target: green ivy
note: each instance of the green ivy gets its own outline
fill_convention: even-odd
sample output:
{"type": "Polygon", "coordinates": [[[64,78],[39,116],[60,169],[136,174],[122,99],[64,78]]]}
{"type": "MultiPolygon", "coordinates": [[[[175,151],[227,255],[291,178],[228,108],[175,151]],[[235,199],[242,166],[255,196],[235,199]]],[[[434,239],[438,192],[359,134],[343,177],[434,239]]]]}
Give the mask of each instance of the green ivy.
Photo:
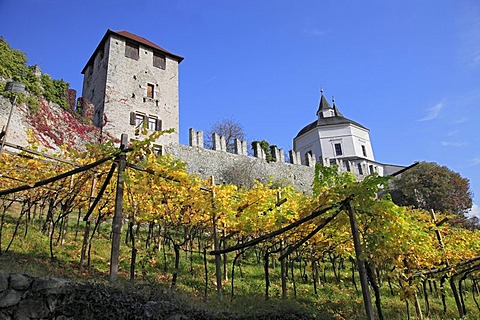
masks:
{"type": "Polygon", "coordinates": [[[351,172],[346,171],[344,172],[339,172],[339,168],[338,165],[324,166],[319,163],[316,163],[315,168],[315,174],[313,184],[313,192],[314,196],[319,196],[321,191],[321,187],[333,188],[339,186],[350,184],[356,182],[356,176],[351,172]]]}
{"type": "MultiPolygon", "coordinates": [[[[53,79],[47,74],[43,74],[40,78],[35,75],[35,66],[27,66],[27,59],[25,54],[18,50],[11,48],[4,39],[0,38],[0,76],[7,79],[11,79],[25,84],[26,94],[17,94],[17,103],[26,103],[32,112],[38,111],[40,104],[40,99],[44,98],[49,101],[56,103],[64,108],[68,108],[67,95],[67,91],[70,85],[63,80],[57,80],[53,79]]],[[[0,89],[0,94],[8,98],[12,97],[13,93],[5,91],[5,84],[1,84],[0,89]]]]}
{"type": "Polygon", "coordinates": [[[261,140],[263,141],[253,141],[252,144],[251,143],[253,149],[255,149],[255,145],[258,144],[259,144],[261,148],[264,152],[266,157],[266,160],[268,163],[273,162],[277,160],[273,154],[272,156],[269,143],[265,140],[261,140]]]}
{"type": "Polygon", "coordinates": [[[41,82],[43,89],[43,95],[46,100],[56,103],[64,108],[68,108],[68,103],[66,98],[66,94],[69,85],[63,79],[59,80],[55,80],[51,78],[48,74],[41,74],[41,82]]]}
{"type": "Polygon", "coordinates": [[[25,54],[18,50],[12,49],[4,39],[0,38],[0,75],[9,78],[17,80],[14,78],[26,72],[27,67],[26,66],[27,59],[25,54]]]}

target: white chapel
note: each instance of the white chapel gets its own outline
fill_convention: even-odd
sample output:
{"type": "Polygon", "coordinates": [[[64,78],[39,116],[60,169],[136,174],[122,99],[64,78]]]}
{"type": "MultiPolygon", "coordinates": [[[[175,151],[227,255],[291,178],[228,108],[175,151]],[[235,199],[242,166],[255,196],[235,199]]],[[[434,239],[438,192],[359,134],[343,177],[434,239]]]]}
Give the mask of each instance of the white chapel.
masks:
{"type": "Polygon", "coordinates": [[[302,164],[310,165],[312,162],[322,164],[323,166],[338,165],[340,171],[349,171],[354,173],[359,180],[370,174],[377,173],[382,176],[384,175],[384,165],[375,161],[368,128],[358,123],[343,116],[338,109],[333,99],[332,107],[324,96],[322,88],[319,106],[316,114],[317,119],[300,130],[294,139],[293,144],[294,151],[300,154],[302,164]]]}

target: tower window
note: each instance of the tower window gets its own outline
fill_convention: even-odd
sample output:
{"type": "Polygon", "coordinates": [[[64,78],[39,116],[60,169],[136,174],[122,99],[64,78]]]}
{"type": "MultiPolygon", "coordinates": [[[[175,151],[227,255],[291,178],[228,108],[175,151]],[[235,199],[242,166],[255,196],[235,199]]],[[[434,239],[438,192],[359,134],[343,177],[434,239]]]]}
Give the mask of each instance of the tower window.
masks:
{"type": "Polygon", "coordinates": [[[153,145],[153,146],[152,150],[155,155],[159,156],[163,154],[163,149],[161,145],[153,145]]]}
{"type": "Polygon", "coordinates": [[[149,98],[153,99],[154,97],[154,85],[149,83],[148,85],[147,83],[147,98],[149,98]]]}
{"type": "Polygon", "coordinates": [[[157,118],[155,117],[150,117],[152,116],[148,117],[148,130],[152,131],[156,131],[157,129],[157,118]]]}
{"type": "Polygon", "coordinates": [[[165,70],[166,63],[166,59],[165,55],[162,54],[154,51],[153,56],[153,66],[161,69],[165,70]]]}
{"type": "Polygon", "coordinates": [[[375,166],[371,165],[369,167],[369,173],[372,174],[374,173],[374,167],[375,166]]]}
{"type": "Polygon", "coordinates": [[[334,143],[335,151],[335,155],[337,156],[341,156],[343,154],[342,149],[342,147],[340,143],[336,143],[335,145],[334,143]]]}
{"type": "Polygon", "coordinates": [[[145,128],[151,131],[158,131],[162,130],[162,120],[158,119],[158,117],[154,115],[152,115],[148,116],[142,113],[138,112],[132,112],[134,111],[130,112],[130,124],[133,125],[138,128],[145,128]]]}
{"type": "Polygon", "coordinates": [[[137,127],[141,125],[143,125],[144,120],[145,116],[141,114],[136,113],[135,116],[135,126],[137,126],[137,127]]]}
{"type": "Polygon", "coordinates": [[[134,112],[130,112],[130,125],[134,125],[137,127],[143,125],[145,119],[145,115],[141,113],[134,112]]]}
{"type": "Polygon", "coordinates": [[[363,156],[367,157],[367,154],[365,145],[361,145],[363,156]]]}
{"type": "Polygon", "coordinates": [[[128,41],[126,42],[125,51],[125,56],[132,59],[137,60],[139,59],[139,45],[133,42],[128,41]]]}

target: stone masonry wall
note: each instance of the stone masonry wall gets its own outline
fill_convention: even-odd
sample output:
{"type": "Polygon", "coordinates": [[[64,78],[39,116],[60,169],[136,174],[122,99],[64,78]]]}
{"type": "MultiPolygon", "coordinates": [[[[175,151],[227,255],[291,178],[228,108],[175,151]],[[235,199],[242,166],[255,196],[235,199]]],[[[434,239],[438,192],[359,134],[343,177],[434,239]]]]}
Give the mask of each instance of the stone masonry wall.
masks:
{"type": "MultiPolygon", "coordinates": [[[[66,281],[58,279],[35,279],[26,275],[18,274],[11,274],[4,271],[0,271],[0,319],[37,319],[50,318],[56,311],[58,305],[58,301],[61,300],[66,291],[66,281]]],[[[69,319],[64,316],[62,317],[53,317],[53,319],[69,319]]]]}
{"type": "MultiPolygon", "coordinates": [[[[183,299],[179,299],[175,292],[148,284],[141,284],[134,287],[126,286],[122,289],[109,285],[70,282],[59,278],[37,278],[22,274],[18,274],[0,271],[0,320],[22,320],[39,319],[62,320],[84,320],[88,319],[97,320],[110,319],[121,320],[133,320],[137,319],[166,320],[235,320],[255,318],[259,320],[284,318],[283,310],[269,310],[261,311],[253,317],[239,312],[226,310],[218,312],[210,310],[196,304],[194,300],[190,302],[183,299]]],[[[307,320],[314,319],[298,310],[288,313],[289,319],[307,320]]]]}
{"type": "MultiPolygon", "coordinates": [[[[236,141],[237,149],[236,154],[232,153],[226,152],[225,142],[224,138],[216,135],[213,138],[214,150],[206,149],[203,146],[203,133],[190,129],[190,146],[174,144],[164,146],[164,153],[173,155],[176,158],[186,162],[187,166],[187,172],[191,174],[197,174],[205,179],[213,175],[217,183],[241,183],[247,180],[258,180],[264,183],[271,182],[282,185],[292,185],[301,192],[310,193],[314,175],[314,163],[308,166],[295,163],[288,163],[284,161],[283,150],[274,149],[272,153],[276,154],[278,161],[268,163],[262,150],[254,150],[255,157],[248,156],[246,150],[246,141],[236,141]]],[[[296,160],[298,155],[291,152],[290,158],[292,162],[296,160]]]]}
{"type": "Polygon", "coordinates": [[[104,112],[108,119],[104,129],[114,136],[120,136],[123,132],[133,137],[135,127],[129,123],[130,112],[141,113],[146,116],[154,116],[161,120],[163,129],[175,128],[175,132],[160,138],[158,143],[162,144],[173,143],[178,143],[179,139],[178,134],[179,121],[178,100],[178,61],[167,55],[165,56],[166,60],[165,69],[158,68],[153,65],[153,50],[142,45],[139,48],[139,59],[137,60],[125,57],[125,51],[126,39],[113,34],[110,39],[109,60],[106,83],[104,112]],[[147,84],[154,85],[154,99],[147,98],[147,84]]]}
{"type": "Polygon", "coordinates": [[[114,287],[97,284],[83,284],[71,282],[57,278],[37,278],[22,274],[10,273],[0,270],[0,319],[11,320],[47,319],[63,320],[84,319],[186,319],[213,319],[213,315],[201,310],[190,310],[164,297],[159,296],[152,300],[128,290],[121,290],[114,287]]]}
{"type": "Polygon", "coordinates": [[[26,119],[26,115],[28,114],[28,108],[23,104],[14,106],[13,110],[11,110],[12,106],[12,101],[0,95],[0,131],[5,129],[10,112],[12,111],[11,119],[8,130],[6,141],[8,142],[12,142],[19,145],[27,145],[27,130],[29,126],[26,119]]]}

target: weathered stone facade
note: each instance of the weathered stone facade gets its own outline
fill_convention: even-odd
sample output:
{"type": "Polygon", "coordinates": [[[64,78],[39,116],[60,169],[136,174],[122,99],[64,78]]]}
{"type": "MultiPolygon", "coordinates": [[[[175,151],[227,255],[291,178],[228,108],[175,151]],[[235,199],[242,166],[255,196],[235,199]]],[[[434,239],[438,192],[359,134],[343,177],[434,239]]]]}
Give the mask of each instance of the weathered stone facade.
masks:
{"type": "Polygon", "coordinates": [[[30,127],[27,121],[28,110],[26,106],[21,104],[17,104],[12,108],[12,101],[0,95],[0,129],[5,129],[10,112],[12,112],[12,115],[8,130],[6,141],[9,142],[20,145],[25,146],[28,144],[27,137],[27,129],[30,127]]]}
{"type": "MultiPolygon", "coordinates": [[[[243,185],[248,185],[255,180],[265,183],[272,183],[278,185],[291,185],[301,192],[310,193],[314,175],[314,165],[310,166],[285,162],[282,149],[273,148],[272,153],[277,154],[278,161],[272,162],[267,162],[264,155],[261,150],[257,150],[254,157],[248,156],[246,150],[246,141],[236,141],[237,148],[236,153],[230,153],[226,151],[225,145],[223,137],[214,135],[214,150],[205,149],[203,145],[203,133],[190,129],[190,146],[176,144],[172,144],[164,146],[164,152],[171,155],[187,163],[187,172],[191,174],[197,174],[205,179],[213,175],[218,183],[231,183],[243,185]]],[[[293,160],[292,156],[289,160],[293,160]]]]}
{"type": "Polygon", "coordinates": [[[173,128],[175,132],[160,138],[158,144],[178,143],[179,114],[178,107],[178,64],[184,59],[159,47],[145,39],[124,31],[114,32],[109,29],[82,71],[84,78],[82,96],[95,105],[94,123],[112,136],[119,137],[123,132],[133,137],[140,127],[144,126],[150,131],[173,128]]]}

